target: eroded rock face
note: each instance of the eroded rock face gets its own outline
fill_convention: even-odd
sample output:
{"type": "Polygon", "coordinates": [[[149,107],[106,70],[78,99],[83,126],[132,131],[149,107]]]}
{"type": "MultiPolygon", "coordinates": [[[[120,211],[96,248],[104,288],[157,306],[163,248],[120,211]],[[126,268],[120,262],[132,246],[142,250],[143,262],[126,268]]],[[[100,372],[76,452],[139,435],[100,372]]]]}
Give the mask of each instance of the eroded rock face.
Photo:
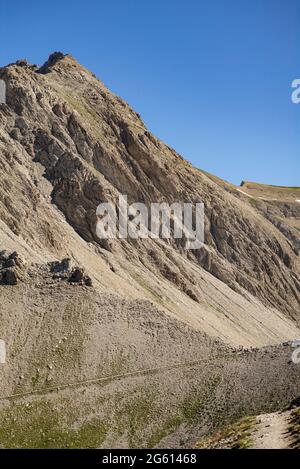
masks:
{"type": "Polygon", "coordinates": [[[54,228],[49,225],[42,201],[44,194],[33,177],[33,168],[37,163],[43,167],[43,176],[52,185],[51,200],[65,216],[67,221],[85,241],[98,244],[104,249],[138,259],[150,271],[165,278],[195,301],[201,301],[201,293],[190,269],[184,268],[186,260],[204,269],[236,291],[244,295],[249,292],[270,306],[285,312],[299,321],[299,258],[290,235],[280,226],[274,226],[274,222],[239,198],[225,182],[217,181],[194,168],[172,149],[165,145],[148,132],[140,117],[126,103],[106,89],[93,75],[77,63],[71,56],[55,52],[40,69],[19,63],[0,69],[0,78],[5,81],[7,88],[7,104],[0,107],[0,162],[2,174],[7,175],[0,180],[1,219],[18,236],[28,229],[30,219],[32,235],[54,248],[61,242],[54,228]],[[96,235],[96,208],[100,202],[117,200],[119,193],[128,195],[129,202],[205,202],[205,249],[186,253],[180,240],[172,240],[169,245],[146,240],[132,241],[100,241],[96,235]],[[17,170],[19,175],[17,181],[14,175],[17,170]],[[179,263],[177,253],[182,257],[179,263]]]}

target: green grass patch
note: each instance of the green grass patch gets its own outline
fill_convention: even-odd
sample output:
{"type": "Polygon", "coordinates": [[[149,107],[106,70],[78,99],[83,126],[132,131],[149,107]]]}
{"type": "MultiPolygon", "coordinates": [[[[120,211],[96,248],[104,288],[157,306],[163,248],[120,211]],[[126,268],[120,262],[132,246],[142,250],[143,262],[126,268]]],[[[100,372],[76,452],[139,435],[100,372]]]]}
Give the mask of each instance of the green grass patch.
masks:
{"type": "Polygon", "coordinates": [[[251,447],[252,443],[252,430],[254,426],[256,421],[255,417],[246,417],[231,425],[209,436],[203,438],[197,443],[196,448],[209,449],[215,448],[238,449],[247,449],[251,447]]]}

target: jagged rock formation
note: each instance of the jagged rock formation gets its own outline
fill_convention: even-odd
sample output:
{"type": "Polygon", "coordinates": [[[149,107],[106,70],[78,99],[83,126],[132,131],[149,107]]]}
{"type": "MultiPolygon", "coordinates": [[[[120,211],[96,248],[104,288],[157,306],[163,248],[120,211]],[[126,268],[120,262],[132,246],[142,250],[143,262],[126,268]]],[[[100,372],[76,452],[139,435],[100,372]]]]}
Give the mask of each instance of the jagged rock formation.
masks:
{"type": "MultiPolygon", "coordinates": [[[[33,389],[36,382],[42,386],[61,382],[62,378],[86,380],[98,375],[107,365],[107,375],[142,366],[141,358],[149,360],[148,366],[186,360],[194,355],[207,357],[212,349],[223,350],[230,356],[227,346],[258,346],[277,343],[299,336],[300,271],[298,251],[295,242],[296,232],[288,233],[268,216],[267,205],[253,206],[247,196],[228,183],[194,168],[178,154],[151,134],[146,128],[139,115],[69,55],[54,52],[42,67],[32,66],[24,60],[0,69],[0,78],[6,82],[7,100],[0,107],[0,249],[10,252],[16,250],[24,261],[21,266],[8,266],[4,257],[0,262],[2,283],[0,287],[2,334],[12,347],[14,367],[9,364],[1,385],[2,394],[14,394],[24,388],[33,389]],[[119,194],[126,194],[129,202],[205,202],[205,246],[196,251],[185,251],[182,240],[129,239],[102,241],[96,235],[96,208],[100,202],[117,201],[119,194]],[[61,327],[72,344],[72,362],[63,354],[56,374],[46,372],[48,363],[59,359],[53,341],[61,341],[61,327]],[[108,332],[106,337],[101,331],[103,320],[108,332]],[[27,357],[22,357],[24,341],[27,345],[27,357]],[[172,336],[178,328],[180,341],[172,336]],[[37,360],[32,357],[33,350],[37,350],[37,360]],[[74,374],[64,372],[68,365],[74,374]],[[77,325],[76,334],[72,327],[72,321],[77,325]]],[[[297,383],[292,386],[284,371],[274,394],[278,402],[284,401],[286,390],[290,388],[290,399],[298,394],[297,383]]],[[[248,410],[254,395],[256,410],[261,410],[267,390],[263,388],[246,398],[248,410]]],[[[181,392],[178,374],[176,388],[182,403],[197,383],[189,379],[181,392]]],[[[90,409],[92,400],[100,398],[94,388],[82,408],[90,409]]],[[[243,364],[236,380],[242,382],[247,366],[243,364]]],[[[207,382],[213,381],[215,369],[208,371],[207,382]]],[[[257,383],[267,364],[267,358],[257,375],[257,383]]],[[[231,386],[226,384],[223,391],[226,396],[231,386]]],[[[237,370],[229,365],[231,377],[237,370]]],[[[253,374],[258,363],[253,359],[253,374]]],[[[166,391],[162,384],[160,399],[166,391]]],[[[169,387],[176,384],[170,377],[169,387]]]]}

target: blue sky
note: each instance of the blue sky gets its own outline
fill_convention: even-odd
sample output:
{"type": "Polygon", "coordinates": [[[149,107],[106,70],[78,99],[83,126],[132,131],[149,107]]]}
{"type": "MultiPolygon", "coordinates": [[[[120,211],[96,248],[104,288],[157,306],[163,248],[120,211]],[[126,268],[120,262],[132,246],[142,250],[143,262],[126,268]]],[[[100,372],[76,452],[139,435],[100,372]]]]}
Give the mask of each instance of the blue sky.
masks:
{"type": "Polygon", "coordinates": [[[65,0],[39,1],[1,0],[0,66],[25,57],[32,63],[42,64],[51,52],[58,50],[74,55],[76,59],[90,69],[113,91],[128,101],[142,117],[149,129],[196,166],[237,184],[243,179],[273,184],[300,186],[300,106],[291,103],[291,82],[300,76],[300,0],[65,0]]]}

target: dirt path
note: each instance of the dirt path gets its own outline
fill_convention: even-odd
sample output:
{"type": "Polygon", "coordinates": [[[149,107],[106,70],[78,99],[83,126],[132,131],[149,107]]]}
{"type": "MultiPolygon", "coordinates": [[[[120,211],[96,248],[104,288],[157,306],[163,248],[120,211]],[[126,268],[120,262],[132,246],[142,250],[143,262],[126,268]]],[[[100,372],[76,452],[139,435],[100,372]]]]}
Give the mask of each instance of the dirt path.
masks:
{"type": "Polygon", "coordinates": [[[253,449],[288,449],[291,443],[291,439],[288,431],[289,421],[291,411],[286,412],[279,412],[271,414],[264,414],[257,417],[257,421],[258,423],[254,431],[252,436],[253,444],[251,447],[253,449]]]}
{"type": "Polygon", "coordinates": [[[207,359],[198,360],[193,362],[187,362],[171,364],[167,366],[158,367],[154,368],[142,369],[130,372],[122,373],[124,374],[109,375],[76,382],[58,384],[42,388],[28,390],[10,395],[0,396],[0,401],[11,399],[20,398],[39,394],[43,394],[64,389],[69,388],[92,385],[102,382],[116,380],[131,377],[135,377],[141,375],[145,375],[159,373],[180,368],[194,367],[200,365],[206,364],[207,365],[213,361],[220,362],[225,357],[220,357],[218,354],[207,359]]]}

